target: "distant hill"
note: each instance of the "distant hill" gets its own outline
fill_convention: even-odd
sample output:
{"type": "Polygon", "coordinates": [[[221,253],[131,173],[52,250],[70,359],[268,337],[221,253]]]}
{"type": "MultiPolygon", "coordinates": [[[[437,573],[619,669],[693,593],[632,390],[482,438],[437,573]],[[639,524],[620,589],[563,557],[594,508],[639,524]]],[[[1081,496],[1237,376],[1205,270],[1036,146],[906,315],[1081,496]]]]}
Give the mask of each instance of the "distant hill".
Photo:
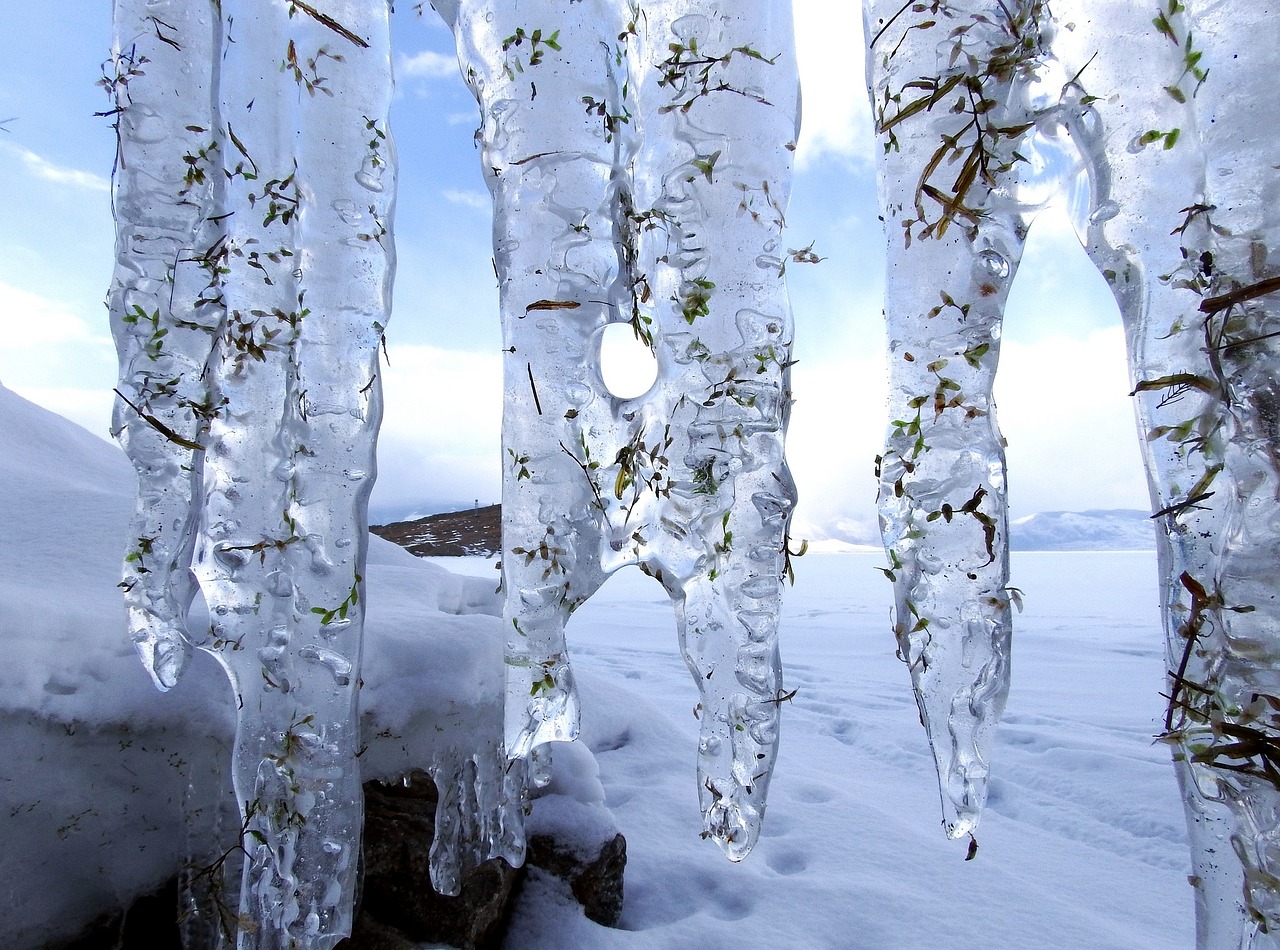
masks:
{"type": "Polygon", "coordinates": [[[419,557],[440,556],[496,556],[501,550],[501,505],[491,505],[484,507],[432,515],[413,520],[369,527],[372,532],[405,548],[419,557]]]}
{"type": "Polygon", "coordinates": [[[1138,551],[1155,550],[1156,527],[1148,512],[1128,509],[1092,510],[1080,512],[1044,512],[1014,520],[1010,526],[1010,548],[1016,551],[1098,551],[1113,550],[1138,551]]]}
{"type": "MultiPolygon", "coordinates": [[[[1156,528],[1146,511],[1128,509],[1076,511],[1044,512],[1014,520],[1010,525],[1011,549],[1017,551],[1154,551],[1156,528]]],[[[501,505],[491,505],[479,508],[433,515],[408,521],[372,526],[371,531],[406,548],[417,556],[498,556],[501,546],[501,505]]],[[[844,524],[827,539],[815,542],[814,550],[857,550],[867,546],[878,547],[880,542],[870,527],[856,523],[844,524]]]]}

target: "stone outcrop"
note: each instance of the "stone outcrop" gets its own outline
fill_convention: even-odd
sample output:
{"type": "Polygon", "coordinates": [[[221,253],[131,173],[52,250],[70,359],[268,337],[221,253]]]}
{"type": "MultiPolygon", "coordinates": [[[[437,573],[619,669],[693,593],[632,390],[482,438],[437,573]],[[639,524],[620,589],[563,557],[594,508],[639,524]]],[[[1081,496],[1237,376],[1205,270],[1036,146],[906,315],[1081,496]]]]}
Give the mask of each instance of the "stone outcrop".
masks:
{"type": "MultiPolygon", "coordinates": [[[[428,861],[434,831],[437,788],[425,772],[414,771],[406,784],[365,783],[365,820],[362,891],[352,936],[338,945],[343,950],[413,950],[425,943],[445,944],[464,950],[497,950],[502,944],[511,907],[527,874],[525,868],[513,869],[500,859],[489,860],[465,878],[458,897],[439,896],[429,885],[428,861]]],[[[594,821],[579,822],[576,834],[546,821],[529,836],[526,867],[535,867],[566,882],[588,918],[608,927],[617,924],[622,907],[626,844],[624,836],[604,827],[594,813],[594,821]]],[[[86,933],[59,950],[181,950],[176,914],[179,887],[176,877],[154,893],[137,899],[130,907],[98,919],[86,933]]],[[[560,810],[572,816],[586,806],[564,800],[560,810]]]]}

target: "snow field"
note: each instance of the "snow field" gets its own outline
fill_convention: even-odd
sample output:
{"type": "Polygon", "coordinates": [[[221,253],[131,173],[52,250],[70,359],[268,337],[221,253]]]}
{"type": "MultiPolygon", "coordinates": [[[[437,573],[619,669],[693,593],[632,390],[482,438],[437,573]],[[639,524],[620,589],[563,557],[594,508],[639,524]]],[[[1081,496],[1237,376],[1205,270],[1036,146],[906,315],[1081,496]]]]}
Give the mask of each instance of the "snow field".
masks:
{"type": "MultiPolygon", "coordinates": [[[[798,691],[784,707],[782,747],[761,842],[744,863],[731,865],[711,843],[702,840],[694,773],[697,692],[678,652],[672,611],[659,585],[633,570],[617,575],[571,619],[568,636],[584,700],[582,746],[560,751],[554,789],[567,797],[538,820],[571,824],[602,796],[628,840],[627,896],[620,930],[588,922],[556,881],[534,872],[514,912],[506,950],[645,948],[660,950],[798,947],[826,950],[885,948],[1133,950],[1193,947],[1192,896],[1180,804],[1165,748],[1151,741],[1159,726],[1162,665],[1152,554],[1013,554],[1013,582],[1026,593],[1027,612],[1016,618],[1013,689],[996,745],[991,793],[975,860],[965,863],[965,844],[944,839],[930,753],[888,625],[889,588],[878,553],[810,554],[796,562],[798,584],[786,594],[782,644],[787,687],[798,691]]],[[[102,910],[157,884],[180,863],[187,834],[180,811],[193,779],[215,782],[222,764],[214,737],[227,735],[233,712],[225,679],[206,656],[169,695],[155,692],[128,642],[116,583],[132,474],[116,448],[0,389],[0,637],[7,661],[0,668],[0,814],[6,818],[6,848],[0,851],[0,922],[15,948],[40,946],[102,910]]],[[[442,726],[498,729],[501,673],[492,563],[450,558],[458,578],[374,538],[369,563],[370,633],[365,652],[365,777],[391,777],[429,753],[442,726]]]]}
{"type": "Polygon", "coordinates": [[[583,740],[597,756],[608,804],[629,842],[624,932],[610,932],[555,906],[555,882],[536,881],[518,905],[507,950],[558,947],[695,948],[781,947],[830,948],[1078,948],[1084,950],[1192,947],[1195,939],[1182,809],[1165,747],[1156,743],[1162,671],[1153,554],[1014,554],[1014,582],[1026,592],[1027,611],[1017,618],[1013,688],[996,747],[991,793],[974,861],[965,862],[966,844],[944,838],[931,759],[903,667],[894,657],[888,618],[889,584],[877,570],[879,554],[809,555],[796,563],[798,585],[787,593],[782,639],[787,688],[798,692],[783,710],[782,748],[760,845],[741,865],[730,865],[697,836],[699,826],[692,767],[697,734],[696,693],[678,654],[669,606],[659,586],[635,571],[618,575],[572,619],[568,634],[583,692],[583,740]]]}

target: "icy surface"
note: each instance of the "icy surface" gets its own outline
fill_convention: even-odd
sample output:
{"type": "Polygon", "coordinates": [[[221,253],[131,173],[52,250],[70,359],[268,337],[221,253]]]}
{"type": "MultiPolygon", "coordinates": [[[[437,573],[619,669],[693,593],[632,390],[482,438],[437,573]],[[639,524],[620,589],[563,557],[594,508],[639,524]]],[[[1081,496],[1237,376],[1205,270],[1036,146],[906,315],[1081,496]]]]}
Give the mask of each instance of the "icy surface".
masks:
{"type": "MultiPolygon", "coordinates": [[[[507,950],[673,948],[740,949],[746,928],[761,945],[840,950],[853,946],[1113,950],[1190,947],[1194,936],[1184,835],[1165,751],[1149,739],[1160,727],[1150,699],[1160,687],[1163,659],[1151,636],[1158,600],[1151,554],[1013,554],[1013,568],[1028,596],[1020,627],[1019,675],[996,746],[1001,770],[993,784],[977,858],[965,863],[917,819],[936,793],[898,665],[883,643],[889,588],[873,569],[883,554],[808,554],[785,606],[793,698],[769,820],[751,861],[729,865],[716,850],[698,847],[684,761],[700,727],[690,712],[698,697],[682,661],[669,649],[673,627],[668,599],[635,571],[618,573],[570,622],[584,702],[581,742],[599,764],[562,779],[573,758],[558,747],[547,822],[581,820],[600,791],[629,843],[623,930],[600,927],[546,879],[530,880],[515,909],[507,950]]],[[[159,885],[182,862],[184,774],[169,759],[223,757],[203,744],[211,731],[229,744],[235,722],[225,683],[203,653],[168,696],[154,691],[129,645],[118,589],[119,539],[131,520],[133,474],[125,457],[103,441],[0,388],[0,643],[10,661],[0,668],[0,813],[6,817],[6,846],[0,853],[0,924],[15,950],[65,942],[95,916],[159,885]]],[[[453,617],[431,609],[469,589],[494,591],[492,563],[449,560],[479,576],[457,579],[374,538],[370,545],[362,723],[365,777],[393,780],[427,759],[439,719],[452,710],[492,739],[501,734],[501,621],[482,612],[453,617]]],[[[538,827],[542,798],[529,820],[538,827]]]]}
{"type": "Polygon", "coordinates": [[[139,471],[139,518],[125,573],[135,641],[159,686],[173,686],[194,642],[218,658],[232,681],[239,716],[232,774],[236,799],[243,806],[245,861],[241,911],[255,922],[240,933],[242,946],[329,948],[349,932],[362,827],[356,695],[360,680],[367,500],[375,473],[374,444],[381,407],[376,358],[389,307],[394,169],[386,122],[391,90],[387,6],[380,2],[330,3],[323,13],[304,3],[231,0],[214,5],[125,1],[117,5],[115,72],[121,145],[117,213],[120,236],[111,308],[123,367],[118,427],[139,471]],[[181,623],[192,594],[189,567],[210,610],[209,629],[184,637],[181,623]]]}
{"type": "Polygon", "coordinates": [[[890,371],[890,434],[879,465],[881,527],[895,591],[895,631],[938,766],[945,832],[953,838],[972,833],[986,797],[992,735],[1008,693],[1010,618],[1004,452],[991,398],[1005,302],[1022,253],[1029,209],[1009,186],[1020,136],[1034,118],[1027,88],[1043,53],[1037,3],[1015,3],[1007,19],[985,2],[944,3],[935,18],[920,5],[868,4],[869,82],[882,149],[879,165],[880,201],[889,243],[886,300],[890,371]]]}
{"type": "Polygon", "coordinates": [[[564,634],[565,621],[616,569],[635,564],[663,584],[675,605],[684,657],[701,690],[698,781],[706,831],[735,860],[746,855],[758,835],[777,745],[781,677],[776,640],[785,533],[795,494],[782,452],[788,412],[791,321],[783,277],[788,254],[781,242],[797,123],[797,87],[789,3],[770,0],[734,4],[587,2],[566,11],[553,4],[465,1],[436,7],[455,30],[462,72],[481,106],[481,163],[494,203],[495,265],[500,284],[505,357],[503,578],[507,624],[507,749],[515,757],[578,733],[579,707],[564,634]],[[611,394],[600,373],[600,337],[611,324],[627,326],[656,356],[659,378],[648,392],[630,399],[611,394]]]}
{"type": "Polygon", "coordinates": [[[137,510],[125,562],[125,587],[131,635],[147,670],[161,690],[173,687],[193,654],[185,620],[196,586],[189,572],[200,488],[199,452],[212,410],[203,374],[221,318],[221,308],[203,292],[213,275],[197,261],[215,230],[207,220],[215,211],[220,138],[213,119],[212,76],[217,46],[217,23],[208,4],[120,0],[115,5],[115,52],[104,68],[104,84],[114,101],[118,149],[114,196],[117,230],[116,265],[108,300],[121,368],[114,430],[138,472],[137,510]]]}
{"type": "MultiPolygon", "coordinates": [[[[1279,732],[1274,602],[1276,466],[1275,322],[1275,144],[1244,92],[1275,70],[1277,26],[1263,5],[1165,2],[1152,9],[1121,2],[1026,1],[984,12],[986,4],[873,6],[871,82],[883,144],[882,193],[892,250],[899,217],[907,240],[890,258],[889,310],[896,419],[883,462],[882,516],[898,593],[898,627],[908,661],[934,665],[928,651],[944,624],[965,620],[965,604],[956,598],[919,609],[920,550],[959,512],[940,506],[937,447],[932,429],[949,408],[935,342],[948,314],[972,332],[986,309],[961,298],[947,280],[966,269],[946,259],[945,229],[952,224],[968,232],[953,246],[980,266],[994,262],[984,235],[1003,218],[1021,235],[1020,219],[1062,188],[1093,260],[1112,287],[1125,321],[1133,385],[1156,517],[1167,648],[1168,710],[1161,733],[1172,748],[1192,839],[1201,947],[1271,946],[1280,927],[1280,900],[1274,853],[1280,784],[1273,757],[1279,732]],[[939,383],[932,422],[906,414],[913,402],[927,410],[929,381],[916,364],[922,348],[939,383]],[[913,280],[918,289],[940,282],[939,301],[920,319],[921,300],[901,306],[913,280]],[[974,137],[986,127],[990,149],[974,137]]],[[[944,461],[976,453],[998,472],[999,457],[981,426],[949,446],[944,461]]],[[[957,749],[954,709],[946,742],[923,675],[915,679],[934,747],[957,749]]],[[[954,766],[945,752],[938,757],[946,808],[954,766]]],[[[999,283],[979,287],[994,305],[1002,302],[999,283]]],[[[1000,541],[1002,511],[995,511],[994,540],[1000,541]]],[[[1016,267],[1016,243],[1000,259],[1016,267]]],[[[969,556],[981,556],[983,545],[970,541],[969,556]]],[[[988,534],[986,555],[999,559],[988,534]]]]}

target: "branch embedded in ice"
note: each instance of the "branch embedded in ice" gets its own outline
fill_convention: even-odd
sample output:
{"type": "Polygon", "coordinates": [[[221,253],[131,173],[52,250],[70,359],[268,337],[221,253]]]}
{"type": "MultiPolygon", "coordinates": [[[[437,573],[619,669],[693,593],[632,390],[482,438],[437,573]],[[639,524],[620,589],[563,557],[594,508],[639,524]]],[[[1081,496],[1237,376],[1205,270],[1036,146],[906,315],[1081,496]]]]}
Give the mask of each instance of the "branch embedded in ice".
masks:
{"type": "Polygon", "coordinates": [[[117,191],[118,265],[111,297],[122,363],[118,426],[139,470],[141,523],[126,582],[135,637],[159,686],[171,687],[191,650],[181,632],[194,573],[210,608],[211,630],[198,644],[223,662],[240,708],[232,777],[243,813],[244,876],[241,945],[331,947],[350,930],[361,826],[357,703],[367,500],[374,473],[374,441],[380,414],[377,357],[389,305],[394,164],[385,125],[390,99],[388,8],[380,2],[349,6],[342,21],[310,4],[229,0],[212,5],[121,1],[117,5],[117,53],[104,81],[116,93],[120,148],[117,191]]]}
{"type": "Polygon", "coordinates": [[[777,739],[776,621],[786,525],[795,494],[781,454],[789,394],[790,316],[783,281],[781,236],[795,133],[796,79],[787,4],[755,2],[728,14],[707,4],[627,4],[599,0],[567,15],[466,0],[444,12],[456,31],[463,71],[481,107],[483,163],[495,207],[495,259],[500,281],[508,397],[504,417],[504,579],[508,633],[507,747],[516,757],[577,732],[577,706],[563,629],[569,616],[615,570],[634,563],[663,582],[676,604],[685,656],[703,694],[699,781],[707,830],[734,859],[744,856],[757,836],[777,739]],[[625,323],[657,356],[660,379],[646,395],[626,400],[610,394],[599,372],[600,335],[610,323],[625,323]]]}
{"type": "Polygon", "coordinates": [[[1018,150],[1037,119],[1028,91],[1047,55],[1043,36],[1049,13],[1040,0],[1024,0],[992,11],[986,3],[949,3],[936,10],[885,3],[871,6],[870,84],[883,151],[879,163],[880,201],[889,234],[886,309],[890,341],[890,432],[879,463],[881,528],[890,559],[900,657],[907,663],[938,771],[945,829],[951,838],[973,833],[985,801],[991,744],[1008,689],[1010,618],[1004,454],[991,397],[1005,304],[1034,208],[1018,193],[1015,169],[1024,159],[1018,150]]]}
{"type": "Polygon", "coordinates": [[[121,0],[115,5],[113,54],[104,66],[102,85],[113,98],[117,149],[113,196],[116,224],[116,264],[107,300],[121,368],[113,430],[138,473],[137,503],[123,579],[131,635],[147,671],[161,690],[174,686],[192,656],[192,640],[185,618],[196,589],[189,572],[200,480],[200,462],[209,420],[216,410],[202,376],[220,318],[218,303],[198,293],[205,280],[198,262],[217,229],[210,221],[218,202],[219,175],[215,171],[220,144],[212,113],[212,67],[219,36],[215,25],[192,4],[164,10],[140,0],[121,0]],[[183,72],[181,84],[166,80],[183,72]]]}

